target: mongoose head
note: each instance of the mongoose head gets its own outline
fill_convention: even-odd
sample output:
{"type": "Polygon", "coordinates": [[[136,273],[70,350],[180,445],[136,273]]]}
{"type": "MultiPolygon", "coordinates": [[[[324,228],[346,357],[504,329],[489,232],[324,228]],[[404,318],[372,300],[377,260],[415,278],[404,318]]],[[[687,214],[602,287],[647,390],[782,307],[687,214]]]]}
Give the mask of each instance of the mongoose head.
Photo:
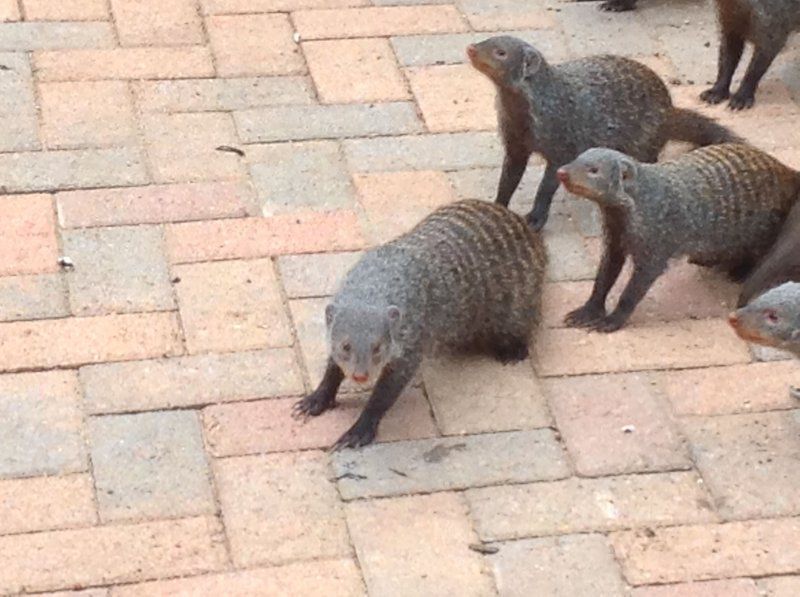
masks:
{"type": "Polygon", "coordinates": [[[790,350],[800,355],[800,282],[787,282],[762,294],[754,299],[748,304],[729,315],[729,323],[742,339],[758,344],[790,350]]]}
{"type": "Polygon", "coordinates": [[[331,358],[343,371],[346,376],[361,384],[369,384],[376,380],[384,368],[399,352],[396,339],[401,316],[400,310],[397,306],[379,307],[357,303],[348,305],[328,304],[325,312],[331,358]]]}
{"type": "Polygon", "coordinates": [[[530,78],[545,65],[544,58],[537,50],[522,40],[509,36],[495,36],[476,44],[467,45],[467,56],[474,67],[492,80],[496,85],[507,86],[530,78]]]}
{"type": "Polygon", "coordinates": [[[604,148],[593,148],[583,152],[572,162],[559,168],[557,172],[558,179],[570,193],[585,197],[605,206],[625,207],[631,205],[632,199],[627,192],[635,185],[638,172],[638,163],[631,157],[615,150],[604,148]]]}

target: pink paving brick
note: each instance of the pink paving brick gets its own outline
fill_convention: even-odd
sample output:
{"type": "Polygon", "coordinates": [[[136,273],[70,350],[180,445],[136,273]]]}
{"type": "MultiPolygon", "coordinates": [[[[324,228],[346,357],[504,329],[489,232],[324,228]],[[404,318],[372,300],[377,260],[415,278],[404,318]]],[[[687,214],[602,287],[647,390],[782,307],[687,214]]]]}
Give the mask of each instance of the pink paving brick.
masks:
{"type": "Polygon", "coordinates": [[[761,593],[758,590],[754,581],[750,579],[733,579],[729,580],[717,580],[656,586],[648,586],[635,588],[631,593],[631,597],[760,597],[761,593]]]}
{"type": "Polygon", "coordinates": [[[304,39],[318,39],[386,36],[467,31],[467,26],[454,6],[391,6],[384,7],[320,10],[301,10],[293,14],[296,29],[304,39]]]}
{"type": "Polygon", "coordinates": [[[51,272],[58,270],[57,260],[58,256],[52,198],[48,195],[19,195],[15,196],[0,196],[5,216],[0,221],[0,275],[12,275],[51,272]]]}
{"type": "Polygon", "coordinates": [[[126,46],[190,45],[204,43],[201,21],[197,11],[196,2],[192,0],[171,0],[167,3],[160,0],[110,0],[116,22],[121,45],[126,46]]]}
{"type": "Polygon", "coordinates": [[[96,524],[97,516],[95,511],[92,478],[86,474],[57,477],[38,477],[9,480],[0,480],[0,535],[45,530],[50,530],[96,524]]]}
{"type": "Polygon", "coordinates": [[[56,2],[49,0],[22,0],[26,15],[26,20],[33,21],[41,20],[46,21],[86,21],[109,20],[107,0],[60,0],[56,2]]]}

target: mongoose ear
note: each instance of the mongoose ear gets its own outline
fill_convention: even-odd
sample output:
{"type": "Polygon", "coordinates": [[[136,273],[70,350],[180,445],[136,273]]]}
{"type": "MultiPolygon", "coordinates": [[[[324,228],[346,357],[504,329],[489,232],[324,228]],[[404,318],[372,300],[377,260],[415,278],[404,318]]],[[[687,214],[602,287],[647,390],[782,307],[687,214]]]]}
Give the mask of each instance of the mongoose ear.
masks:
{"type": "Polygon", "coordinates": [[[538,71],[542,63],[542,58],[538,51],[531,47],[525,47],[523,51],[522,64],[522,74],[523,78],[528,78],[538,71]]]}
{"type": "Polygon", "coordinates": [[[329,326],[331,325],[335,314],[335,308],[333,304],[328,304],[325,309],[325,317],[326,325],[329,326]]]}
{"type": "Polygon", "coordinates": [[[399,321],[401,314],[400,309],[396,306],[393,305],[388,307],[387,312],[387,316],[390,322],[393,323],[399,321]]]}
{"type": "Polygon", "coordinates": [[[625,158],[621,158],[619,162],[620,172],[620,177],[623,182],[629,182],[634,180],[636,175],[636,167],[633,161],[629,159],[625,158]]]}

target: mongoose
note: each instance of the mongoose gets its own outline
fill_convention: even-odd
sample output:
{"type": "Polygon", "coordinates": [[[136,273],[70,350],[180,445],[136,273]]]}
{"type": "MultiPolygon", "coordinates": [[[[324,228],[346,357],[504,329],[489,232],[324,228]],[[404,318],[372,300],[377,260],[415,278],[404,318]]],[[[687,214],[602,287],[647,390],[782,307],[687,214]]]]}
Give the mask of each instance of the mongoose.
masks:
{"type": "Polygon", "coordinates": [[[379,422],[417,371],[423,357],[438,348],[459,352],[490,354],[505,364],[527,358],[530,339],[540,319],[541,294],[547,258],[543,241],[520,217],[501,205],[468,199],[439,208],[405,234],[388,243],[368,251],[348,273],[325,313],[330,351],[326,371],[318,388],[295,405],[295,416],[315,416],[334,406],[337,390],[346,376],[361,384],[377,382],[359,420],[334,444],[333,449],[367,445],[374,439],[379,422]]]}
{"type": "Polygon", "coordinates": [[[746,280],[743,286],[738,300],[737,307],[741,307],[747,304],[753,298],[774,287],[789,281],[800,282],[800,200],[792,209],[782,228],[780,233],[772,248],[746,280]]]}
{"type": "Polygon", "coordinates": [[[645,164],[614,150],[597,148],[586,151],[573,162],[559,169],[558,176],[568,191],[595,201],[601,208],[604,226],[604,251],[591,295],[585,305],[566,315],[566,325],[608,332],[621,328],[652,284],[666,269],[670,258],[687,255],[693,263],[726,269],[733,276],[741,277],[769,250],[786,216],[798,197],[800,182],[795,172],[761,151],[745,144],[723,144],[693,150],[674,160],[657,164],[645,164]],[[633,272],[614,310],[607,316],[604,303],[629,254],[632,258],[633,272]]]}
{"type": "Polygon", "coordinates": [[[736,111],[753,106],[757,86],[775,58],[785,45],[788,38],[793,31],[800,30],[800,0],[715,0],[721,35],[718,59],[718,73],[715,85],[701,94],[701,99],[711,104],[716,104],[730,97],[729,106],[736,111]],[[753,55],[738,90],[731,96],[729,87],[743,52],[745,41],[751,42],[754,47],[753,55]]]}
{"type": "MultiPolygon", "coordinates": [[[[599,5],[600,10],[614,12],[620,12],[632,10],[636,7],[637,0],[607,0],[599,5]]],[[[585,1],[594,1],[592,0],[576,0],[580,2],[585,1]]]]}
{"type": "Polygon", "coordinates": [[[546,159],[545,172],[536,194],[534,206],[526,219],[536,230],[541,229],[547,220],[551,201],[558,187],[557,169],[591,147],[608,147],[628,153],[640,161],[655,162],[665,143],[672,138],[700,145],[739,140],[728,129],[697,113],[673,106],[668,90],[656,73],[641,63],[619,56],[597,56],[550,65],[537,50],[522,40],[507,36],[497,36],[467,47],[467,54],[473,66],[492,80],[497,90],[497,108],[499,129],[505,148],[505,156],[496,197],[497,202],[507,206],[526,169],[530,155],[536,151],[546,159]]]}

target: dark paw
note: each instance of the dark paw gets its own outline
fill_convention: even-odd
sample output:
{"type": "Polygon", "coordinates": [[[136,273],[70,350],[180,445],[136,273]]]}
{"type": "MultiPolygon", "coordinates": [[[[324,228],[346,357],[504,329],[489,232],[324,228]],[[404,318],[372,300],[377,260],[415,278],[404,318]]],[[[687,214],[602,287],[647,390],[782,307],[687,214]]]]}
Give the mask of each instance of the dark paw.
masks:
{"type": "Polygon", "coordinates": [[[526,342],[517,340],[505,343],[504,343],[495,347],[494,354],[495,358],[503,365],[521,361],[525,359],[529,356],[529,350],[526,342]]]}
{"type": "Polygon", "coordinates": [[[609,1],[601,3],[599,7],[601,11],[614,12],[620,12],[632,10],[635,8],[635,3],[622,2],[618,1],[610,0],[609,1]]]}
{"type": "Polygon", "coordinates": [[[316,416],[329,409],[334,407],[336,403],[326,395],[314,392],[295,403],[292,410],[292,418],[300,420],[304,420],[311,416],[316,416]]]}
{"type": "Polygon", "coordinates": [[[530,228],[531,228],[535,231],[541,231],[545,225],[548,218],[548,214],[537,214],[532,211],[526,216],[526,220],[530,228]]]}
{"type": "Polygon", "coordinates": [[[713,87],[705,91],[700,94],[700,99],[705,102],[713,105],[718,104],[728,98],[730,95],[728,91],[720,90],[713,87]]]}
{"type": "Polygon", "coordinates": [[[789,391],[792,398],[800,400],[800,388],[792,386],[791,385],[789,391]]]}
{"type": "Polygon", "coordinates": [[[612,315],[602,319],[591,326],[594,331],[602,333],[610,333],[618,330],[622,328],[627,318],[625,318],[612,315]]]}
{"type": "Polygon", "coordinates": [[[754,102],[754,94],[740,90],[730,97],[729,106],[730,109],[736,111],[747,109],[753,106],[754,102]]]}
{"type": "Polygon", "coordinates": [[[580,328],[592,328],[596,323],[605,318],[605,311],[590,305],[585,305],[567,314],[564,320],[565,325],[569,327],[580,328]]]}
{"type": "Polygon", "coordinates": [[[358,448],[372,443],[377,433],[377,425],[370,422],[365,422],[359,419],[346,433],[342,435],[330,449],[331,452],[341,450],[345,448],[358,448]]]}

